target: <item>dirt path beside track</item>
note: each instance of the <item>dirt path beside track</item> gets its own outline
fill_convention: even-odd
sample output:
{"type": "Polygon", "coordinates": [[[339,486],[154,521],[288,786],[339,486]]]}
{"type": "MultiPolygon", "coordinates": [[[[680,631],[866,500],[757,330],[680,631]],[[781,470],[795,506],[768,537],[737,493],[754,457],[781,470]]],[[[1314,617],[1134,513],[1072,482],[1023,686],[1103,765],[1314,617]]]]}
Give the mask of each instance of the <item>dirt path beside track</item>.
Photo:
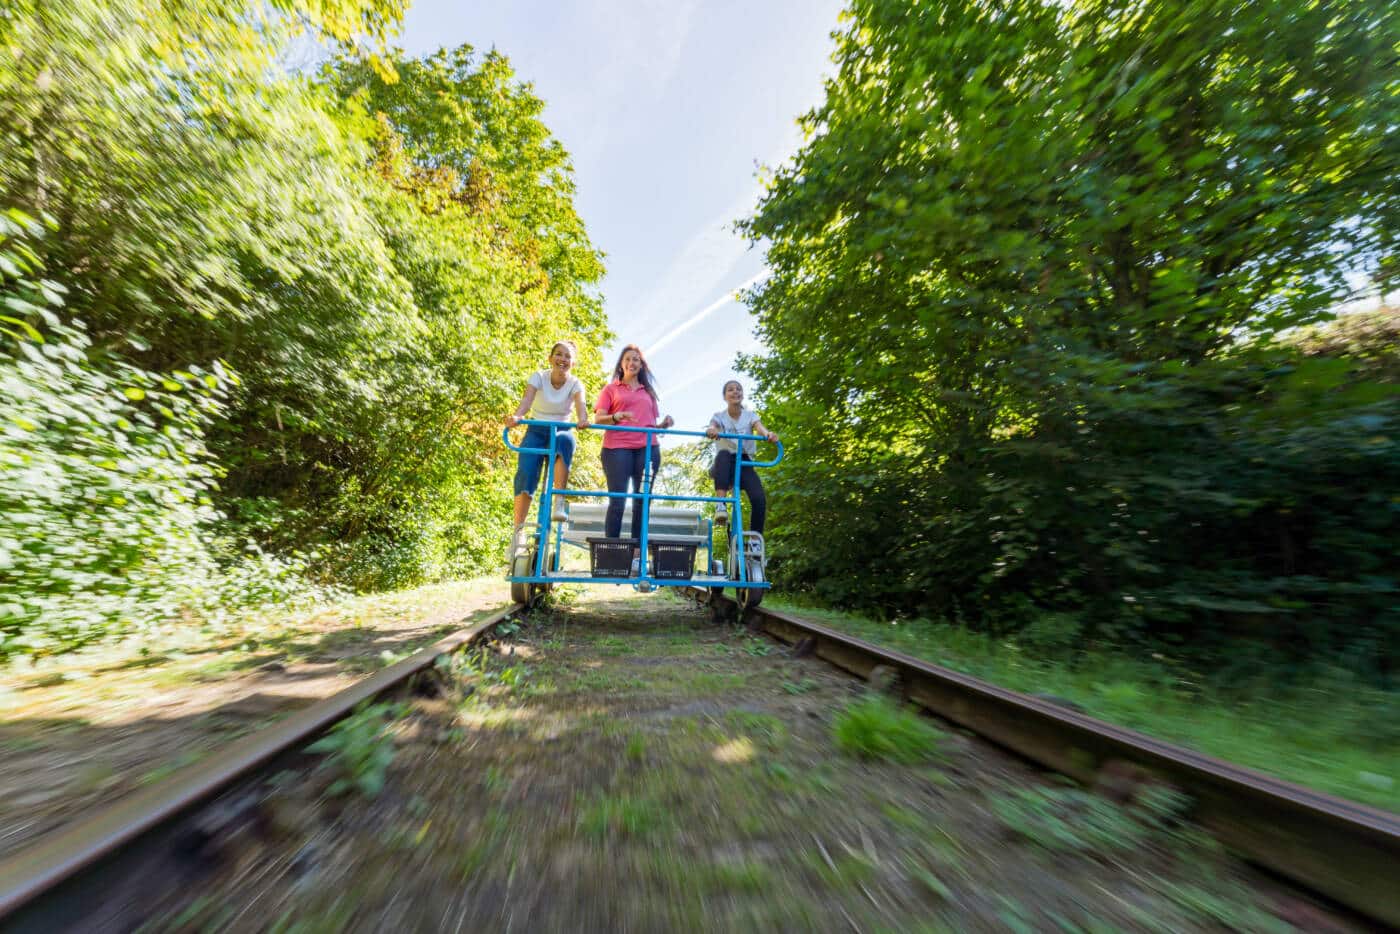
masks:
{"type": "Polygon", "coordinates": [[[35,668],[19,662],[0,672],[0,857],[8,856],[32,840],[197,760],[230,740],[343,689],[371,671],[508,602],[507,586],[497,579],[429,586],[389,595],[348,600],[318,612],[248,622],[212,633],[184,632],[108,646],[50,660],[35,668]]]}

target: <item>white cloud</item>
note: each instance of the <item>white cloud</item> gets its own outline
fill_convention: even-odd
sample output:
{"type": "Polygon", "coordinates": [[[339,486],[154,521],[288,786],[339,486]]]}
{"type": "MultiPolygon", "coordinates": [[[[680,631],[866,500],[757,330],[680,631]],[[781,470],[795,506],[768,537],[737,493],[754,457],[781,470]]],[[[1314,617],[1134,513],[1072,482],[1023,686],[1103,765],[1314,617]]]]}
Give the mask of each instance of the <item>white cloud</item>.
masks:
{"type": "MultiPolygon", "coordinates": [[[[750,242],[733,229],[734,222],[752,213],[764,192],[763,184],[757,177],[750,177],[748,183],[723,212],[704,225],[676,252],[656,285],[630,314],[619,315],[617,308],[611,309],[616,330],[624,330],[636,323],[650,324],[652,328],[648,340],[641,345],[653,349],[670,332],[678,318],[677,311],[693,307],[697,297],[713,293],[725,279],[732,279],[735,270],[754,249],[750,242]]],[[[761,164],[770,170],[789,161],[802,141],[794,126],[783,143],[761,164]]],[[[756,278],[738,288],[745,288],[754,283],[756,278]]]]}
{"type": "Polygon", "coordinates": [[[646,347],[648,353],[655,354],[671,343],[678,337],[719,309],[738,299],[740,292],[767,278],[770,274],[770,270],[764,269],[704,308],[683,322],[673,327],[646,347]]]}
{"type": "Polygon", "coordinates": [[[600,0],[573,9],[571,28],[581,41],[595,44],[583,57],[585,80],[564,96],[572,112],[591,114],[582,136],[573,141],[574,152],[584,154],[601,153],[615,136],[618,117],[646,111],[646,100],[661,100],[676,73],[691,31],[698,0],[635,0],[626,4],[615,0],[600,0]]]}
{"type": "MultiPolygon", "coordinates": [[[[712,380],[717,375],[722,373],[738,375],[734,368],[735,356],[739,353],[752,353],[762,347],[761,342],[751,334],[743,345],[730,349],[719,361],[685,379],[673,386],[667,387],[668,398],[673,399],[678,397],[685,391],[708,380],[712,380]]],[[[718,396],[718,389],[714,395],[718,396]]]]}
{"type": "MultiPolygon", "coordinates": [[[[733,222],[749,212],[756,201],[759,190],[756,183],[747,189],[717,216],[702,225],[675,253],[655,285],[626,317],[652,326],[652,335],[668,330],[684,311],[693,308],[698,297],[713,293],[725,279],[733,279],[735,269],[749,252],[749,243],[732,229],[733,222]]],[[[624,325],[622,319],[615,324],[624,325]]]]}

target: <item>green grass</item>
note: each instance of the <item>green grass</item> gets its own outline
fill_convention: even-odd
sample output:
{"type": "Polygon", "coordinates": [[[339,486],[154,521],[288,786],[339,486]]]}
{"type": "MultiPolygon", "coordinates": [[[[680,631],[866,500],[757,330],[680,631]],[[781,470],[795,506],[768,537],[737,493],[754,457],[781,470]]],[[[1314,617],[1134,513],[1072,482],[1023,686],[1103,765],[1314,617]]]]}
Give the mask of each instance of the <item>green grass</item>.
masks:
{"type": "Polygon", "coordinates": [[[907,764],[926,760],[936,755],[940,732],[915,712],[896,706],[881,696],[871,696],[850,704],[837,715],[832,728],[834,739],[843,752],[861,759],[886,759],[907,764]]]}
{"type": "Polygon", "coordinates": [[[823,885],[837,890],[852,889],[871,881],[876,874],[877,868],[875,862],[869,857],[859,852],[842,852],[835,854],[824,848],[816,851],[810,850],[806,851],[804,858],[808,868],[823,885]]]}
{"type": "Polygon", "coordinates": [[[724,695],[742,690],[748,685],[748,679],[744,674],[700,671],[691,675],[678,685],[678,689],[693,696],[714,695],[724,695]]]}
{"type": "Polygon", "coordinates": [[[612,836],[645,837],[662,830],[666,823],[663,810],[654,802],[646,799],[604,794],[583,805],[578,820],[578,829],[584,835],[599,840],[612,836]]]}
{"type": "Polygon", "coordinates": [[[1137,820],[1133,812],[1091,793],[1072,788],[1029,788],[1014,790],[991,800],[991,809],[1006,826],[1018,836],[1052,852],[1100,853],[1135,849],[1143,845],[1153,828],[1147,823],[1137,820]]]}
{"type": "Polygon", "coordinates": [[[705,867],[700,874],[702,884],[707,891],[714,893],[727,893],[760,894],[772,886],[772,875],[767,866],[760,862],[746,859],[735,863],[723,863],[705,867]]]}
{"type": "Polygon", "coordinates": [[[769,748],[776,748],[782,745],[787,735],[786,728],[781,720],[772,715],[736,710],[725,715],[726,724],[748,736],[757,742],[769,748]]]}
{"type": "Polygon", "coordinates": [[[1123,653],[1097,652],[1069,659],[947,623],[919,620],[879,622],[849,614],[803,606],[776,598],[764,602],[862,638],[1014,690],[1062,699],[1074,703],[1091,715],[1316,789],[1400,812],[1400,693],[1357,683],[1340,672],[1314,676],[1309,681],[1281,687],[1264,679],[1221,686],[1206,684],[1167,658],[1138,658],[1123,653]]]}
{"type": "Polygon", "coordinates": [[[597,640],[595,644],[599,654],[606,656],[615,656],[632,655],[637,653],[637,649],[631,640],[616,636],[608,636],[597,640]]]}

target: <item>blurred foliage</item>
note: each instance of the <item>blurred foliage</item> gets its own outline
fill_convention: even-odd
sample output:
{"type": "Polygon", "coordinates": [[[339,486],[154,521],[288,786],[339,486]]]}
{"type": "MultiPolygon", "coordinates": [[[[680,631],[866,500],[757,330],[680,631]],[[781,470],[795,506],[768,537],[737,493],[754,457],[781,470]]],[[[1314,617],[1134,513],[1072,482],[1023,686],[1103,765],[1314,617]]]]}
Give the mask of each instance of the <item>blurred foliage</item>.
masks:
{"type": "Polygon", "coordinates": [[[0,558],[0,658],[61,651],[189,611],[211,619],[250,604],[285,600],[306,593],[304,560],[295,554],[276,556],[231,536],[211,504],[218,470],[206,448],[203,432],[223,411],[222,400],[233,379],[219,363],[159,374],[96,351],[81,325],[63,322],[64,287],[37,276],[35,252],[28,246],[43,233],[36,221],[14,211],[0,218],[0,302],[12,314],[0,316],[0,558]]]}
{"type": "Polygon", "coordinates": [[[1223,643],[1244,636],[1299,661],[1329,656],[1384,678],[1400,628],[1400,399],[1396,395],[1395,312],[1385,311],[1313,331],[1365,276],[1385,282],[1394,255],[1400,154],[1391,131],[1400,115],[1400,8],[1380,2],[1036,2],[853,0],[823,103],[802,119],[808,140],[792,165],[777,171],[747,231],[766,243],[774,276],[750,295],[770,352],[744,361],[758,379],[769,424],[781,427],[790,453],[773,480],[775,578],[833,604],[892,614],[935,614],[1000,633],[1054,616],[1044,639],[1171,642],[1221,661],[1223,643]]]}
{"type": "Polygon", "coordinates": [[[567,155],[538,119],[543,105],[497,52],[478,59],[468,46],[415,62],[385,45],[403,7],[397,0],[283,0],[255,10],[218,0],[171,3],[60,0],[7,5],[0,16],[0,209],[9,210],[0,242],[1,370],[5,379],[0,581],[8,653],[57,649],[128,626],[167,620],[178,608],[208,613],[193,591],[259,599],[288,587],[309,560],[311,576],[364,588],[406,585],[493,566],[509,515],[507,472],[514,466],[499,442],[499,420],[558,336],[579,342],[582,373],[594,370],[606,331],[595,287],[603,268],[572,206],[572,171],[567,155]],[[316,77],[290,73],[279,58],[299,33],[340,50],[316,77]]]}
{"type": "Polygon", "coordinates": [[[395,756],[395,744],[390,733],[392,722],[402,716],[403,710],[396,705],[363,703],[353,713],[337,723],[318,740],[306,747],[307,751],[324,755],[323,765],[336,775],[326,791],[332,797],[354,793],[372,799],[383,789],[389,768],[395,756]]]}
{"type": "Polygon", "coordinates": [[[1199,832],[1181,829],[1179,821],[1189,809],[1190,799],[1166,787],[1145,787],[1139,799],[1121,805],[1099,795],[1072,787],[1054,788],[1021,788],[997,795],[990,803],[991,811],[1015,834],[1051,852],[1077,852],[1102,854],[1142,849],[1154,843],[1167,844],[1182,836],[1199,847],[1201,841],[1192,839],[1199,832]]]}

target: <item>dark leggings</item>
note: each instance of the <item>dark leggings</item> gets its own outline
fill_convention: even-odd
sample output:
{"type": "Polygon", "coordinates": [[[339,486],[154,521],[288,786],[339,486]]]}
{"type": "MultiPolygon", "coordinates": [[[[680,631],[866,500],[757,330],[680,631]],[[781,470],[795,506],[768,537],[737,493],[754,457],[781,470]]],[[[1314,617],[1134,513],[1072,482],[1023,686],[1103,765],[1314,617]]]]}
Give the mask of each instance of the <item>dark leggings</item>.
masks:
{"type": "MultiPolygon", "coordinates": [[[[642,492],[646,460],[646,448],[602,448],[602,463],[609,492],[619,493],[628,492],[629,482],[633,492],[642,492]]],[[[605,537],[616,538],[620,536],[624,509],[628,499],[610,496],[605,519],[605,537]]],[[[631,538],[640,541],[642,525],[642,500],[632,498],[631,538]]],[[[652,476],[659,467],[661,458],[659,446],[652,444],[652,476]]]]}
{"type": "MultiPolygon", "coordinates": [[[[763,535],[766,518],[766,494],[756,468],[746,465],[741,468],[739,483],[741,491],[747,495],[750,506],[750,516],[746,528],[763,535]]],[[[734,474],[734,453],[729,451],[719,451],[710,473],[718,491],[732,489],[734,474]]]]}

